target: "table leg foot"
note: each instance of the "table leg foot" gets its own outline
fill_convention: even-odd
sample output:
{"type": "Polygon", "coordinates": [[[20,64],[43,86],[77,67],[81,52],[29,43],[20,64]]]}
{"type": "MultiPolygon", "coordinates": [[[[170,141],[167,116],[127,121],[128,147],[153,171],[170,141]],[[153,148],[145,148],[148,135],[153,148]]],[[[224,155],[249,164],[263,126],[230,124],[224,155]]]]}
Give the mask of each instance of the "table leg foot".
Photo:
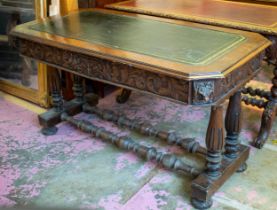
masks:
{"type": "Polygon", "coordinates": [[[238,173],[242,173],[242,172],[246,171],[248,166],[247,167],[247,163],[243,163],[237,170],[236,172],[238,173]]]}
{"type": "Polygon", "coordinates": [[[213,203],[212,199],[210,199],[207,201],[202,201],[196,198],[192,198],[191,201],[192,206],[197,209],[202,209],[200,210],[205,209],[207,209],[211,207],[213,203]]]}
{"type": "Polygon", "coordinates": [[[276,103],[272,101],[269,101],[266,106],[263,113],[260,130],[259,129],[259,133],[256,139],[254,140],[253,145],[254,146],[257,148],[261,149],[265,143],[268,138],[276,115],[276,103]]]}
{"type": "Polygon", "coordinates": [[[197,205],[197,201],[196,204],[192,203],[192,205],[196,208],[201,209],[200,203],[203,202],[203,203],[208,202],[212,199],[212,197],[223,184],[237,171],[244,167],[247,160],[248,159],[250,150],[249,147],[240,144],[239,146],[238,144],[238,151],[237,156],[235,159],[231,159],[225,156],[223,157],[220,170],[221,174],[222,175],[217,178],[211,178],[207,173],[203,173],[198,176],[197,178],[192,181],[192,186],[191,197],[194,199],[201,201],[199,204],[199,208],[197,205]]]}
{"type": "Polygon", "coordinates": [[[59,129],[55,126],[51,127],[46,127],[41,129],[41,133],[46,136],[51,136],[56,134],[58,130],[59,129]]]}
{"type": "Polygon", "coordinates": [[[116,98],[117,103],[121,104],[126,103],[129,98],[131,94],[131,90],[123,89],[122,91],[116,98]]]}

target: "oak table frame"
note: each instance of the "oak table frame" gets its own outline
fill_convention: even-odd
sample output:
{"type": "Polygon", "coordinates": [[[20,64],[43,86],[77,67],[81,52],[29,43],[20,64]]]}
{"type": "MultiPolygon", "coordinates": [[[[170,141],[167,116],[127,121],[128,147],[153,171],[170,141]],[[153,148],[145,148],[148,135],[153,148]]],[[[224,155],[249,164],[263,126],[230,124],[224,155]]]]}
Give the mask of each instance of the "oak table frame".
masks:
{"type": "MultiPolygon", "coordinates": [[[[241,88],[260,71],[265,49],[269,46],[270,42],[258,34],[247,32],[168,19],[96,9],[73,13],[65,17],[55,17],[40,21],[35,21],[18,26],[10,33],[21,54],[74,74],[74,84],[73,88],[75,99],[64,103],[58,91],[59,81],[52,81],[56,86],[54,94],[52,94],[54,107],[47,112],[39,115],[39,121],[45,134],[54,134],[57,130],[55,125],[62,121],[66,121],[86,132],[110,142],[123,149],[130,150],[141,156],[159,163],[166,168],[184,172],[196,177],[192,182],[191,201],[194,207],[201,209],[209,208],[212,204],[211,197],[224,182],[236,171],[243,172],[246,168],[246,161],[249,155],[249,147],[244,145],[240,144],[238,137],[241,127],[241,88]],[[151,126],[137,122],[110,112],[99,110],[96,106],[98,101],[96,96],[91,94],[83,96],[82,77],[113,84],[118,86],[151,94],[184,104],[211,106],[211,113],[206,135],[206,149],[193,139],[181,137],[174,133],[158,130],[151,126]],[[72,116],[83,111],[96,114],[105,119],[126,127],[182,147],[188,152],[204,156],[206,163],[205,170],[200,170],[187,164],[172,154],[163,154],[153,147],[147,147],[136,142],[129,137],[122,138],[100,127],[97,127],[86,121],[77,120],[72,116]],[[209,44],[214,43],[216,47],[211,56],[200,54],[203,58],[193,64],[193,54],[190,50],[195,46],[186,42],[174,44],[178,33],[185,31],[193,36],[188,40],[209,44]],[[173,53],[171,58],[162,58],[170,54],[167,47],[163,55],[162,48],[168,44],[174,46],[181,50],[185,47],[191,47],[185,50],[191,53],[185,58],[182,51],[180,58],[173,53]],[[157,41],[155,31],[148,32],[142,29],[148,26],[152,29],[163,29],[163,46],[157,46],[157,51],[147,47],[157,41]],[[112,46],[103,43],[86,41],[82,36],[89,39],[103,39],[103,34],[108,37],[105,41],[110,42],[116,40],[112,46]],[[225,120],[226,138],[224,134],[223,109],[222,104],[226,99],[230,99],[225,120]],[[217,46],[219,38],[230,37],[223,42],[228,45],[217,46]],[[114,33],[120,33],[120,37],[109,38],[109,29],[114,33]],[[145,49],[139,41],[143,41],[146,33],[148,42],[145,49]],[[195,33],[207,35],[194,38],[195,33]],[[69,31],[73,36],[62,36],[62,32],[68,35],[69,31]],[[210,36],[209,43],[205,41],[206,36],[210,36]],[[174,29],[173,35],[168,28],[174,29]],[[151,56],[150,51],[156,54],[151,56]],[[218,50],[221,46],[220,55],[218,50]],[[131,52],[132,47],[136,48],[131,52]]],[[[200,45],[200,49],[211,51],[213,49],[200,45]]]]}
{"type": "MultiPolygon", "coordinates": [[[[264,109],[261,121],[261,125],[257,137],[253,142],[253,145],[258,148],[262,148],[269,136],[277,113],[277,30],[277,7],[272,5],[265,5],[241,2],[220,0],[151,0],[132,0],[108,5],[105,7],[110,9],[154,16],[163,17],[200,23],[238,29],[243,30],[260,33],[272,41],[273,44],[266,50],[266,60],[269,64],[274,66],[271,91],[262,90],[258,88],[254,89],[250,87],[243,89],[243,93],[251,96],[245,95],[242,97],[242,101],[253,106],[264,109]],[[259,99],[256,98],[257,95],[259,99]]],[[[125,89],[117,99],[120,104],[127,100],[131,93],[131,92],[125,89]]]]}

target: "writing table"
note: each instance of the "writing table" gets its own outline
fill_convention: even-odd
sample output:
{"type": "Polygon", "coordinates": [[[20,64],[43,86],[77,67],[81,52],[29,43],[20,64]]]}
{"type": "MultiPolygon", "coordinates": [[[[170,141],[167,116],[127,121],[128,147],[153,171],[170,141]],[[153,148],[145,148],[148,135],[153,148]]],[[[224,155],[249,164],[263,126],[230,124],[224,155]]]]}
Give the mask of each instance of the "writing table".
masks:
{"type": "Polygon", "coordinates": [[[200,209],[209,208],[212,204],[211,197],[224,182],[236,171],[242,171],[246,169],[245,163],[249,154],[249,147],[240,144],[238,137],[240,131],[241,93],[241,88],[260,71],[265,49],[269,46],[270,42],[259,34],[180,21],[113,11],[92,9],[73,13],[67,16],[47,19],[43,21],[35,21],[18,26],[12,31],[11,35],[21,54],[74,74],[74,100],[64,103],[57,90],[59,81],[52,81],[54,89],[52,93],[54,108],[39,116],[40,123],[43,127],[43,133],[54,134],[56,130],[55,125],[62,121],[66,121],[82,130],[102,139],[109,141],[122,149],[131,150],[143,157],[157,162],[167,168],[190,174],[196,177],[192,182],[191,200],[195,207],[200,209]],[[205,148],[193,139],[180,137],[175,133],[157,130],[151,126],[134,121],[111,112],[102,111],[97,108],[97,96],[89,94],[84,96],[81,77],[100,81],[166,98],[183,104],[211,106],[210,121],[207,130],[205,148]],[[126,127],[180,146],[188,152],[202,155],[206,163],[206,168],[201,170],[189,165],[172,154],[163,154],[153,147],[147,147],[137,143],[129,137],[125,138],[120,137],[102,128],[97,127],[86,121],[77,120],[72,116],[82,111],[96,114],[105,119],[126,127]],[[224,134],[222,102],[230,98],[225,121],[225,125],[227,132],[226,139],[224,134]]]}
{"type": "MultiPolygon", "coordinates": [[[[272,5],[265,5],[241,2],[236,2],[221,0],[139,0],[128,1],[107,5],[107,7],[115,10],[126,11],[136,13],[182,20],[226,27],[240,29],[259,33],[271,40],[273,44],[266,50],[266,59],[270,65],[274,65],[272,84],[271,90],[267,91],[259,89],[254,89],[250,87],[242,89],[244,94],[250,94],[252,96],[258,96],[260,99],[250,97],[244,95],[242,99],[245,103],[264,109],[262,117],[261,126],[257,137],[253,143],[255,147],[262,148],[262,147],[268,138],[276,115],[277,103],[277,7],[272,5]]],[[[123,102],[127,100],[130,94],[131,93],[125,90],[119,98],[118,102],[123,102]]]]}

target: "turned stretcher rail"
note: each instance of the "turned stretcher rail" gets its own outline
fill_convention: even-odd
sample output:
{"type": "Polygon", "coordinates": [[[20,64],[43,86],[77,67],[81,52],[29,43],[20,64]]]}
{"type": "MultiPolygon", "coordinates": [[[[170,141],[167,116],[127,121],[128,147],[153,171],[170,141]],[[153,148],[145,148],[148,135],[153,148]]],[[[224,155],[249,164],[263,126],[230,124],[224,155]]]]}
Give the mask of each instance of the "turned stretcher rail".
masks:
{"type": "Polygon", "coordinates": [[[250,105],[255,106],[259,108],[265,108],[267,104],[267,101],[260,99],[252,98],[247,96],[243,96],[242,99],[242,100],[246,105],[250,105]]]}
{"type": "Polygon", "coordinates": [[[108,141],[118,147],[126,150],[130,150],[136,153],[140,156],[148,160],[155,161],[160,164],[164,167],[168,169],[172,169],[181,172],[195,176],[200,175],[201,171],[185,163],[174,155],[158,152],[156,148],[152,147],[148,147],[135,142],[134,140],[129,137],[121,137],[114,134],[108,131],[101,127],[96,126],[87,121],[82,120],[78,120],[72,117],[65,113],[61,114],[61,119],[75,126],[81,130],[85,132],[90,133],[94,136],[101,139],[108,141]]]}
{"type": "Polygon", "coordinates": [[[174,131],[170,132],[165,131],[161,131],[157,129],[152,126],[142,122],[138,122],[135,120],[128,119],[127,117],[120,115],[117,114],[110,110],[100,110],[99,108],[87,104],[83,105],[83,111],[88,113],[95,114],[101,118],[105,120],[110,121],[120,126],[123,126],[141,133],[148,136],[152,136],[156,137],[165,141],[171,145],[175,144],[185,149],[187,152],[192,153],[197,153],[202,155],[206,155],[208,153],[207,152],[206,148],[202,147],[194,138],[183,138],[178,135],[174,131]]]}
{"type": "Polygon", "coordinates": [[[246,87],[242,89],[242,93],[244,94],[248,94],[252,96],[258,96],[264,98],[268,100],[270,99],[271,95],[270,91],[266,91],[261,89],[255,89],[251,87],[246,87]]]}

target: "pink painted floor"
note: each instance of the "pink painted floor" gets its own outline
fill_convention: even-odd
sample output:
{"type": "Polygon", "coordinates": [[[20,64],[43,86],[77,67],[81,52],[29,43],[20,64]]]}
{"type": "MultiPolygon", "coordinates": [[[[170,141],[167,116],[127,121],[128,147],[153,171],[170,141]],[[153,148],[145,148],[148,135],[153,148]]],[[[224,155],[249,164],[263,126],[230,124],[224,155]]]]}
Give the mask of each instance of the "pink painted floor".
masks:
{"type": "MultiPolygon", "coordinates": [[[[193,209],[190,204],[190,183],[192,178],[186,175],[170,172],[151,162],[146,162],[129,152],[122,151],[107,143],[76,130],[66,123],[60,123],[58,133],[54,136],[46,137],[41,134],[36,114],[4,100],[0,98],[0,207],[24,207],[37,209],[44,208],[126,210],[149,210],[193,209]]],[[[213,209],[251,209],[277,210],[277,204],[277,161],[277,147],[274,142],[277,138],[277,123],[275,123],[268,143],[263,150],[258,150],[252,147],[247,171],[241,174],[234,174],[215,195],[213,209]]],[[[115,103],[115,92],[99,102],[99,107],[113,110],[126,115],[133,119],[146,120],[159,129],[176,130],[183,136],[194,137],[203,144],[209,116],[209,108],[182,106],[162,99],[156,98],[138,93],[134,93],[126,104],[120,105],[115,103]]],[[[176,147],[170,147],[152,138],[148,138],[101,120],[95,116],[80,114],[77,118],[86,119],[97,125],[122,136],[129,135],[137,141],[147,145],[154,145],[162,151],[174,153],[189,164],[202,168],[205,161],[200,157],[188,155],[176,147]]],[[[257,133],[262,112],[244,107],[243,128],[240,136],[243,144],[249,144],[257,133]]]]}

